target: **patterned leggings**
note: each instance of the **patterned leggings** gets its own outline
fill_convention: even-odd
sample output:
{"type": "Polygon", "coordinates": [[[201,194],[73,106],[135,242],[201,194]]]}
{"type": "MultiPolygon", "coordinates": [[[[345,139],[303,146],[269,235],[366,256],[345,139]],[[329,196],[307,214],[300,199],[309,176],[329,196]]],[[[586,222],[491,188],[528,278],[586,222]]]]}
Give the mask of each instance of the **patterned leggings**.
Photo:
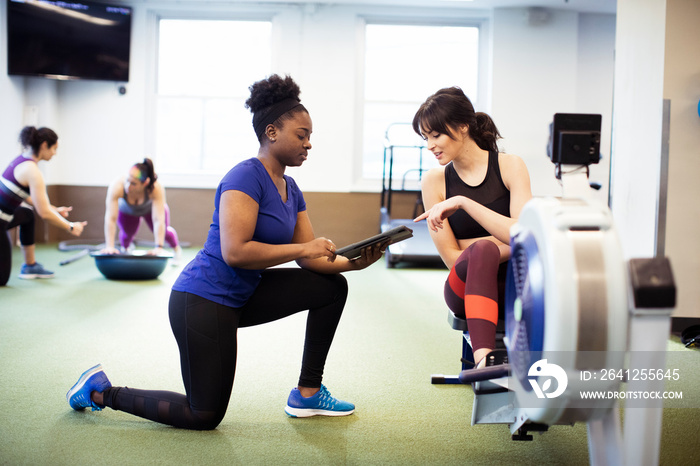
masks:
{"type": "MultiPolygon", "coordinates": [[[[136,216],[124,213],[120,211],[117,218],[117,224],[119,228],[119,240],[122,247],[128,248],[131,244],[139,229],[141,218],[143,218],[146,223],[153,232],[154,228],[152,215],[136,216]]],[[[165,222],[166,228],[165,241],[174,249],[179,243],[177,234],[174,228],[170,224],[170,216],[169,207],[165,204],[165,222]]]]}
{"type": "Polygon", "coordinates": [[[172,291],[169,306],[170,323],[180,351],[181,370],[186,394],[167,391],[145,390],[116,386],[103,391],[105,406],[157,422],[186,429],[207,430],[216,428],[226,413],[233,386],[237,355],[237,328],[260,325],[309,309],[299,384],[305,387],[320,387],[326,359],[347,298],[348,289],[346,279],[341,275],[327,275],[296,268],[274,268],[263,271],[262,280],[253,295],[243,307],[233,308],[218,304],[189,293],[172,291]]]}
{"type": "Polygon", "coordinates": [[[479,240],[470,245],[460,256],[450,272],[444,288],[445,301],[452,312],[459,317],[466,318],[474,351],[483,348],[494,349],[496,328],[499,316],[503,314],[503,305],[505,289],[505,279],[507,268],[507,262],[500,264],[500,251],[496,244],[488,240],[479,240]]]}

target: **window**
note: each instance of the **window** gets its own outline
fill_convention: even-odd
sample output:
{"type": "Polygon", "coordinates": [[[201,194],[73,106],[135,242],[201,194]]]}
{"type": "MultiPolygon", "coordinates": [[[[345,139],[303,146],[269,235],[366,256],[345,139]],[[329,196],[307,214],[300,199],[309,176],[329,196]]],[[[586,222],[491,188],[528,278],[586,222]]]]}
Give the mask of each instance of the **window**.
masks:
{"type": "MultiPolygon", "coordinates": [[[[389,136],[391,145],[422,146],[423,142],[412,130],[410,124],[417,109],[426,98],[442,87],[460,86],[476,106],[479,66],[479,28],[472,26],[450,26],[367,24],[365,31],[364,123],[362,175],[366,179],[378,179],[382,177],[383,157],[385,136],[389,136]]],[[[409,180],[418,180],[419,152],[416,148],[399,148],[394,150],[394,178],[400,181],[404,176],[409,180]]],[[[437,165],[428,152],[423,150],[423,170],[437,165]]]]}
{"type": "Polygon", "coordinates": [[[158,42],[155,155],[159,172],[181,174],[223,174],[239,161],[257,154],[258,145],[252,127],[252,114],[243,106],[249,95],[248,86],[271,73],[271,23],[267,21],[192,20],[161,19],[159,23],[158,42]]]}

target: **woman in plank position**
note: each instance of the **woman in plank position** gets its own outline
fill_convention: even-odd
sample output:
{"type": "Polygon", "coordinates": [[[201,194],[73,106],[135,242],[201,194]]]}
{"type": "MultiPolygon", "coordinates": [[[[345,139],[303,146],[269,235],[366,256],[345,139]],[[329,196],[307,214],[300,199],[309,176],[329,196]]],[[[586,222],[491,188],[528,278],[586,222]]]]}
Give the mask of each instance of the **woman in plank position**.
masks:
{"type": "Polygon", "coordinates": [[[139,229],[142,217],[154,235],[154,249],[148,252],[157,255],[161,253],[166,242],[174,251],[174,264],[178,261],[181,255],[181,249],[176,231],[170,224],[170,211],[166,201],[165,188],[158,180],[152,160],[146,157],[143,162],[134,164],[130,169],[127,176],[122,176],[114,180],[108,189],[106,200],[106,209],[104,225],[105,247],[101,252],[107,254],[116,254],[120,252],[115,246],[115,238],[118,226],[119,232],[119,245],[123,251],[128,251],[139,229]]]}

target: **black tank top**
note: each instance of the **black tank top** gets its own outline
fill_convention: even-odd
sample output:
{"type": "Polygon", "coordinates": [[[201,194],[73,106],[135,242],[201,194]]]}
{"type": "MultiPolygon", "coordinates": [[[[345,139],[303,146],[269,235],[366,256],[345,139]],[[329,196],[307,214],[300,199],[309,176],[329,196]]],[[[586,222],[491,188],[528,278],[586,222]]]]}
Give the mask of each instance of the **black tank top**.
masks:
{"type": "MultiPolygon", "coordinates": [[[[452,163],[448,164],[445,169],[446,198],[457,196],[465,196],[504,216],[510,217],[510,193],[503,183],[498,162],[498,153],[490,150],[487,172],[483,182],[477,186],[471,186],[465,183],[458,175],[452,163]]],[[[463,210],[459,210],[447,219],[457,239],[468,239],[491,236],[484,228],[463,210]]]]}

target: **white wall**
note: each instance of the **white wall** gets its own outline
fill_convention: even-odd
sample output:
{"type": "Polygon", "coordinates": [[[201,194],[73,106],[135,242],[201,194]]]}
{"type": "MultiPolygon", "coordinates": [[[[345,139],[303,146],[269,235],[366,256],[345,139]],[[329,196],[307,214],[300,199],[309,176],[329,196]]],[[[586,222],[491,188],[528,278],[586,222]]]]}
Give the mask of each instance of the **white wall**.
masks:
{"type": "Polygon", "coordinates": [[[313,117],[314,133],[312,138],[313,148],[303,167],[288,171],[301,186],[310,186],[317,191],[351,191],[353,186],[353,157],[362,148],[362,141],[355,137],[362,130],[355,118],[358,78],[356,71],[357,37],[358,18],[354,10],[346,7],[321,7],[305,9],[295,16],[295,22],[288,21],[281,38],[289,56],[297,56],[296,70],[279,62],[274,67],[281,72],[288,72],[297,79],[302,90],[302,101],[313,117]],[[301,32],[297,42],[288,43],[288,37],[297,31],[301,32]]]}
{"type": "Polygon", "coordinates": [[[615,27],[616,19],[614,15],[589,14],[579,16],[579,41],[578,46],[576,111],[582,113],[598,113],[602,115],[601,151],[602,159],[599,164],[591,167],[591,180],[602,183],[603,187],[600,191],[601,198],[607,199],[610,183],[611,143],[613,100],[615,27]]]}
{"type": "Polygon", "coordinates": [[[622,242],[623,251],[626,258],[641,257],[653,257],[655,253],[657,204],[659,190],[664,68],[665,18],[666,0],[618,0],[614,97],[613,146],[612,172],[614,180],[611,189],[612,203],[611,207],[622,242]]]}
{"type": "Polygon", "coordinates": [[[581,15],[567,11],[550,11],[549,17],[538,21],[531,21],[525,9],[499,9],[494,12],[494,35],[493,52],[492,115],[504,137],[503,150],[520,156],[525,160],[531,173],[533,193],[537,195],[558,195],[562,191],[554,176],[554,169],[546,154],[546,147],[549,135],[548,127],[554,113],[595,113],[603,115],[601,149],[604,159],[597,165],[591,167],[591,180],[602,183],[604,187],[598,194],[603,201],[607,202],[613,73],[613,46],[615,38],[615,19],[613,15],[588,14],[581,15]]]}
{"type": "MultiPolygon", "coordinates": [[[[489,84],[491,108],[476,109],[491,113],[505,138],[502,145],[507,151],[522,156],[530,168],[535,195],[558,194],[560,190],[553,178],[553,169],[545,153],[549,125],[555,112],[592,112],[604,114],[603,152],[607,155],[605,141],[609,136],[612,78],[612,61],[615,27],[614,15],[581,14],[552,10],[548,20],[541,24],[529,24],[525,9],[498,9],[492,12],[446,9],[388,8],[335,5],[313,7],[288,5],[229,6],[182,2],[165,6],[154,0],[134,5],[131,73],[126,95],[119,95],[117,83],[89,81],[55,82],[55,106],[58,116],[53,125],[60,137],[59,155],[47,176],[49,184],[105,186],[117,173],[152,150],[152,129],[149,117],[152,80],[154,11],[165,10],[183,15],[192,7],[199,16],[213,8],[218,16],[259,13],[272,15],[277,52],[273,59],[273,71],[280,73],[290,73],[301,85],[303,102],[310,110],[314,123],[314,150],[305,166],[290,172],[306,191],[351,191],[358,188],[354,158],[361,156],[361,107],[358,102],[362,95],[362,47],[360,29],[363,17],[382,18],[476,18],[488,21],[492,54],[489,84]]],[[[0,88],[3,104],[0,146],[5,154],[16,152],[16,138],[22,123],[21,115],[33,92],[31,83],[45,80],[37,78],[7,77],[4,71],[6,60],[0,62],[0,88]]],[[[607,158],[593,172],[592,178],[607,185],[607,158]]],[[[427,57],[415,57],[418,66],[434,66],[427,57]]],[[[176,185],[178,180],[163,178],[166,185],[176,185]]]]}
{"type": "Polygon", "coordinates": [[[22,79],[10,78],[7,74],[7,49],[6,45],[7,33],[6,10],[7,6],[6,2],[0,2],[0,161],[5,161],[18,154],[20,150],[18,140],[19,132],[23,123],[24,84],[22,79]]]}
{"type": "Polygon", "coordinates": [[[618,0],[614,101],[612,185],[612,209],[626,258],[649,257],[662,254],[670,258],[677,289],[676,317],[700,317],[700,287],[700,248],[697,241],[700,218],[698,174],[700,170],[700,118],[697,113],[700,88],[698,77],[700,73],[700,33],[696,25],[700,12],[700,4],[695,0],[618,0]],[[666,224],[659,214],[659,196],[663,187],[662,155],[663,99],[671,100],[670,112],[667,208],[666,224]],[[665,243],[656,234],[665,228],[665,243]]]}

